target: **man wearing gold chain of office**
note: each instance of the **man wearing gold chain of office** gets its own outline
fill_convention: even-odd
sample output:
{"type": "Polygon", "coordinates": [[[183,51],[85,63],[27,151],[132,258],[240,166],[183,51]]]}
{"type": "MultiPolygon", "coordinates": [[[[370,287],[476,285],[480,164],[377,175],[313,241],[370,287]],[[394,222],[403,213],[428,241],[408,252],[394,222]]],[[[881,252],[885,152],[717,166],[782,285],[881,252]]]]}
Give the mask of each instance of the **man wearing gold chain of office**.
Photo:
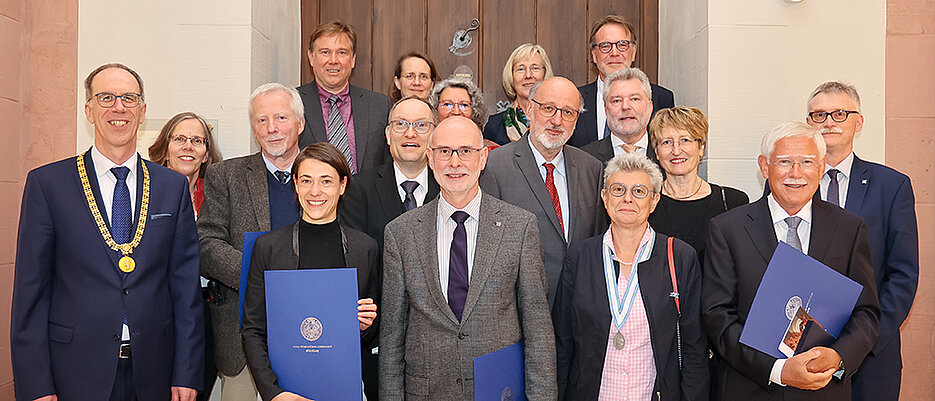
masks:
{"type": "Polygon", "coordinates": [[[203,379],[204,323],[198,276],[199,262],[197,236],[187,181],[182,175],[142,159],[136,152],[137,131],[146,111],[142,81],[137,73],[122,64],[106,64],[92,71],[85,82],[86,99],[85,113],[94,130],[94,145],[83,154],[36,168],[27,175],[21,210],[16,255],[11,330],[11,351],[17,400],[193,401],[203,379]]]}

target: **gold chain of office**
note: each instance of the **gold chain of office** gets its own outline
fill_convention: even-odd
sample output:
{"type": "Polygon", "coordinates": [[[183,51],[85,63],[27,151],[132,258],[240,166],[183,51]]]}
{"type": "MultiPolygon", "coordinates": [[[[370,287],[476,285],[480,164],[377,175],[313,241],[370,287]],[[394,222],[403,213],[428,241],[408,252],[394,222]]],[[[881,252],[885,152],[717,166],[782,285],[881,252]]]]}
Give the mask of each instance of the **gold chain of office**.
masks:
{"type": "Polygon", "coordinates": [[[89,209],[105,242],[112,250],[121,252],[122,256],[118,263],[120,270],[126,273],[132,272],[135,268],[136,263],[130,256],[134,249],[140,244],[145,227],[150,197],[150,177],[148,169],[144,161],[140,160],[143,173],[143,183],[142,198],[139,210],[139,218],[134,236],[130,243],[117,244],[111,234],[97,205],[87,174],[83,155],[78,155],[77,160],[77,168],[89,209]]]}

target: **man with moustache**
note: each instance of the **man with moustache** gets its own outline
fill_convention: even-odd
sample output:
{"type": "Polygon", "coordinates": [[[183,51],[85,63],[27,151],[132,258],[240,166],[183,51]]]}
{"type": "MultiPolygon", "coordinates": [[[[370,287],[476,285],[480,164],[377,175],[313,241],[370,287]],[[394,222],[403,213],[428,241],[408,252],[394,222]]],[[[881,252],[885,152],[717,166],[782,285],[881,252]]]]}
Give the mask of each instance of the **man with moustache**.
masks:
{"type": "MultiPolygon", "coordinates": [[[[636,28],[621,16],[609,15],[594,23],[590,33],[589,44],[591,59],[598,69],[598,79],[591,83],[578,88],[584,99],[585,112],[579,117],[580,121],[569,141],[570,146],[582,147],[593,142],[610,136],[612,129],[606,122],[610,117],[605,114],[606,88],[604,81],[612,74],[622,69],[631,68],[636,57],[637,45],[636,28]]],[[[655,109],[650,109],[651,115],[656,110],[675,106],[673,93],[668,89],[652,83],[645,93],[650,96],[655,109]]]]}
{"type": "Polygon", "coordinates": [[[298,137],[305,124],[302,101],[296,90],[277,83],[269,83],[257,87],[251,94],[248,111],[254,137],[262,150],[256,154],[225,160],[208,167],[204,181],[205,198],[197,224],[201,248],[201,274],[222,284],[219,289],[220,300],[209,304],[215,337],[215,349],[216,363],[222,379],[221,401],[256,400],[256,390],[246,362],[240,329],[238,297],[244,233],[270,230],[295,223],[301,214],[295,200],[294,184],[291,178],[292,164],[299,152],[298,137]]]}
{"type": "MultiPolygon", "coordinates": [[[[341,210],[341,217],[348,226],[363,231],[376,240],[382,250],[384,229],[387,223],[402,214],[436,198],[440,188],[427,167],[427,144],[437,121],[435,113],[427,101],[415,96],[406,96],[391,107],[388,124],[384,131],[390,148],[392,160],[375,169],[363,171],[349,180],[341,210]]],[[[365,391],[368,400],[378,400],[377,369],[378,340],[374,339],[370,344],[364,344],[363,362],[365,391]]],[[[376,288],[381,289],[383,284],[377,283],[376,288]]],[[[375,299],[380,303],[380,298],[378,294],[375,299]]],[[[373,327],[379,327],[377,321],[373,327]]]]}
{"type": "Polygon", "coordinates": [[[496,149],[492,152],[480,181],[481,188],[488,194],[532,212],[537,217],[549,287],[549,300],[552,305],[563,263],[566,248],[571,241],[591,237],[606,229],[607,217],[600,199],[602,164],[584,151],[565,145],[574,129],[581,107],[581,97],[573,83],[564,77],[553,77],[536,84],[530,91],[532,109],[528,116],[530,120],[530,132],[521,139],[496,149]]]}
{"type": "Polygon", "coordinates": [[[825,143],[818,131],[803,123],[787,121],[773,129],[763,138],[757,163],[772,192],[756,202],[729,210],[710,220],[702,288],[702,310],[704,327],[710,343],[722,359],[715,374],[719,384],[717,399],[846,401],[851,399],[851,379],[877,340],[880,312],[873,277],[867,225],[861,218],[813,197],[821,179],[826,153],[825,143]],[[778,359],[743,344],[739,340],[760,282],[779,240],[783,241],[862,285],[863,289],[852,312],[839,337],[828,347],[815,347],[787,359],[778,359]]]}
{"type": "Polygon", "coordinates": [[[136,151],[139,127],[145,118],[146,106],[141,76],[127,66],[115,63],[99,66],[85,79],[85,115],[94,129],[94,145],[83,154],[33,169],[26,177],[17,242],[11,318],[10,343],[16,400],[193,401],[204,380],[204,326],[201,293],[199,284],[197,236],[187,179],[174,171],[141,158],[136,151]]]}
{"type": "Polygon", "coordinates": [[[473,358],[525,341],[525,392],[529,400],[553,400],[557,397],[554,338],[546,298],[546,281],[539,249],[538,225],[533,214],[482,192],[478,185],[478,177],[486,165],[488,152],[477,124],[464,117],[452,116],[441,122],[430,139],[428,162],[440,187],[440,196],[420,207],[403,214],[388,224],[385,232],[383,313],[380,344],[380,396],[382,400],[474,400],[473,358]]]}
{"type": "Polygon", "coordinates": [[[850,85],[833,81],[820,84],[809,97],[806,122],[821,133],[827,145],[828,153],[818,193],[821,199],[840,206],[864,219],[868,226],[875,281],[882,311],[879,330],[879,339],[853,379],[853,400],[896,400],[899,396],[902,362],[899,330],[911,308],[918,283],[919,261],[918,228],[915,214],[913,189],[909,177],[889,167],[860,159],[853,152],[854,137],[862,128],[864,117],[860,111],[860,99],[856,89],[850,85]]]}
{"type": "Polygon", "coordinates": [[[388,159],[387,144],[383,131],[391,104],[390,99],[385,95],[350,85],[349,80],[356,63],[357,33],[351,26],[338,21],[332,21],[318,26],[311,35],[307,57],[316,81],[297,87],[305,107],[305,130],[300,134],[299,145],[301,149],[314,142],[329,142],[342,151],[353,173],[374,168],[383,164],[388,159]]]}
{"type": "Polygon", "coordinates": [[[603,84],[603,106],[606,113],[606,122],[611,134],[596,142],[592,142],[581,148],[605,164],[614,156],[624,153],[636,153],[645,155],[654,162],[658,164],[658,160],[650,143],[647,128],[653,113],[652,89],[647,76],[640,70],[636,68],[625,68],[609,75],[603,84]]]}

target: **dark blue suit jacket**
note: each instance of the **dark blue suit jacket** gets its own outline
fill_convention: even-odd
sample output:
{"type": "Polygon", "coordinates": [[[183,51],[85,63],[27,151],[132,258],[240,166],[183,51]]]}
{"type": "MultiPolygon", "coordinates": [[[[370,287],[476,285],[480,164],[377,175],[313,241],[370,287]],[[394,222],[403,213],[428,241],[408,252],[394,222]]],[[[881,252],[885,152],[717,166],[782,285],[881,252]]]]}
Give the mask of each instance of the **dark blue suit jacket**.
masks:
{"type": "Polygon", "coordinates": [[[899,328],[906,318],[912,305],[918,282],[919,268],[919,248],[917,224],[912,186],[907,176],[887,166],[862,160],[855,156],[850,175],[845,210],[858,215],[867,223],[875,282],[882,311],[879,330],[879,338],[869,357],[864,362],[858,374],[887,375],[899,370],[901,365],[899,328]]]}
{"type": "MultiPolygon", "coordinates": [[[[77,170],[76,156],[34,169],[27,176],[21,211],[16,255],[11,324],[11,348],[15,390],[18,399],[30,400],[55,393],[60,400],[107,400],[115,378],[122,325],[126,315],[131,333],[133,370],[137,393],[141,401],[164,401],[170,399],[170,385],[200,389],[203,382],[204,334],[203,308],[198,277],[199,260],[197,235],[187,180],[178,173],[150,162],[145,162],[151,176],[150,204],[142,241],[132,254],[137,266],[133,272],[125,275],[116,268],[120,254],[107,247],[90,213],[77,170]]],[[[109,223],[88,151],[84,156],[89,179],[104,220],[109,223]]],[[[140,158],[134,218],[135,227],[142,195],[142,168],[140,158]]]]}
{"type": "MultiPolygon", "coordinates": [[[[597,115],[596,111],[597,87],[599,81],[595,81],[589,84],[585,85],[578,88],[583,100],[586,111],[579,116],[574,133],[569,140],[567,144],[577,147],[581,147],[597,140],[598,138],[598,129],[603,130],[605,127],[597,127],[597,115]]],[[[651,84],[653,108],[653,116],[657,110],[668,108],[675,107],[674,95],[671,90],[655,84],[651,84]]]]}

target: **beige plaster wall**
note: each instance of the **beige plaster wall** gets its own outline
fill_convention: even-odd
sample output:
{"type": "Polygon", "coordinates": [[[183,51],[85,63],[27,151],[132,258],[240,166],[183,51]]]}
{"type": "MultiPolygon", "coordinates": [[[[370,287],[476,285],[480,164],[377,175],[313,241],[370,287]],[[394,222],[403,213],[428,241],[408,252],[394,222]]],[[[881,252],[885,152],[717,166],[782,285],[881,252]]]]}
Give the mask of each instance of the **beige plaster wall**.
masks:
{"type": "Polygon", "coordinates": [[[920,245],[920,281],[912,311],[902,328],[903,379],[900,400],[935,400],[935,173],[935,82],[935,0],[887,0],[886,60],[886,156],[887,164],[910,176],[915,192],[920,245]]]}
{"type": "Polygon", "coordinates": [[[0,0],[0,57],[0,119],[3,123],[2,134],[4,145],[0,147],[0,400],[13,400],[12,371],[10,360],[9,332],[13,269],[19,209],[26,172],[34,167],[73,155],[75,151],[75,109],[77,45],[77,0],[0,0]]]}

